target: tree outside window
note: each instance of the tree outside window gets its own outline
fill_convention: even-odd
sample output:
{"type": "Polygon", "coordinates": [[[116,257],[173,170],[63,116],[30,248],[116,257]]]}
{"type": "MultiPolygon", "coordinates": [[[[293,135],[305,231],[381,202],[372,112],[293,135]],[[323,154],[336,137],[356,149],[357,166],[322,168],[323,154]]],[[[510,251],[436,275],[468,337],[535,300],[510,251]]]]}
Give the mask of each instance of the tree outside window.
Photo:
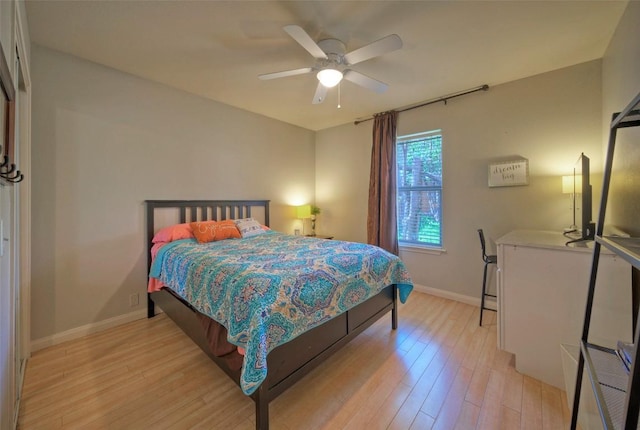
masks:
{"type": "Polygon", "coordinates": [[[398,137],[397,142],[397,197],[398,239],[400,244],[442,247],[442,210],[441,206],[442,188],[442,136],[440,130],[431,132],[414,135],[398,137]]]}

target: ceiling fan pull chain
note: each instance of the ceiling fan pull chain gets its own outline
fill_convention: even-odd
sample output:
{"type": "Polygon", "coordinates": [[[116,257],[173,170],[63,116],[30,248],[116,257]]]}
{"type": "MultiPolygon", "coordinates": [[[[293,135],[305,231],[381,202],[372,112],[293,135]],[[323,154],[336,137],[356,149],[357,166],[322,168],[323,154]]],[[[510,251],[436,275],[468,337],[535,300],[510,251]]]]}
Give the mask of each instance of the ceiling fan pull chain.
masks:
{"type": "Polygon", "coordinates": [[[337,108],[340,109],[341,107],[341,83],[339,83],[338,86],[338,103],[337,108]]]}

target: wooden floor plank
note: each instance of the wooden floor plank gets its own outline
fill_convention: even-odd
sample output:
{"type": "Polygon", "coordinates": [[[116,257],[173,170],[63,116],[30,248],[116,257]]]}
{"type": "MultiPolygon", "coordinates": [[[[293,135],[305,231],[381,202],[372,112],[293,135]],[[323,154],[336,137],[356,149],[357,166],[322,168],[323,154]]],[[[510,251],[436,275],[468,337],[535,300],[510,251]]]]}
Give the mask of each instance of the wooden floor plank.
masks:
{"type": "Polygon", "coordinates": [[[521,415],[521,430],[539,430],[543,428],[542,419],[542,403],[541,382],[527,376],[523,376],[523,393],[521,415]]]}
{"type": "Polygon", "coordinates": [[[563,429],[564,423],[561,391],[557,388],[544,383],[542,383],[541,386],[542,412],[542,421],[544,430],[548,430],[563,429]]]}
{"type": "Polygon", "coordinates": [[[490,374],[490,369],[484,366],[480,366],[475,369],[472,377],[469,388],[466,394],[465,400],[481,408],[483,402],[490,374]]]}
{"type": "Polygon", "coordinates": [[[477,424],[480,412],[480,407],[470,402],[464,401],[459,415],[454,430],[464,430],[475,429],[477,424]]]}
{"type": "MultiPolygon", "coordinates": [[[[564,392],[516,372],[512,355],[497,349],[496,318],[494,312],[485,312],[482,327],[478,326],[479,311],[476,307],[415,291],[399,311],[399,330],[391,330],[388,317],[377,322],[270,404],[271,430],[364,429],[368,430],[447,429],[465,430],[504,429],[544,430],[567,427],[570,416],[564,392]]],[[[190,429],[253,430],[255,426],[254,403],[163,314],[152,319],[136,321],[36,352],[27,364],[18,425],[19,430],[50,429],[144,429],[175,430],[190,429]]]]}
{"type": "Polygon", "coordinates": [[[468,388],[472,374],[472,370],[462,367],[460,367],[455,379],[438,415],[433,427],[434,430],[445,430],[454,428],[462,411],[465,394],[468,388]]]}
{"type": "Polygon", "coordinates": [[[491,369],[487,386],[481,408],[478,422],[477,429],[482,430],[495,430],[500,428],[500,422],[502,415],[502,407],[501,403],[504,387],[505,377],[504,373],[498,370],[491,369]]]}
{"type": "Polygon", "coordinates": [[[505,372],[505,385],[501,402],[503,406],[507,407],[521,413],[523,382],[523,375],[519,373],[512,367],[505,372]]]}
{"type": "Polygon", "coordinates": [[[433,427],[434,419],[428,415],[421,412],[419,412],[414,421],[409,429],[412,430],[431,430],[433,427]]]}
{"type": "MultiPolygon", "coordinates": [[[[520,425],[521,414],[517,411],[505,406],[501,406],[501,410],[500,425],[499,430],[511,430],[518,429],[520,425]]],[[[557,430],[561,430],[560,428],[557,430]]]]}

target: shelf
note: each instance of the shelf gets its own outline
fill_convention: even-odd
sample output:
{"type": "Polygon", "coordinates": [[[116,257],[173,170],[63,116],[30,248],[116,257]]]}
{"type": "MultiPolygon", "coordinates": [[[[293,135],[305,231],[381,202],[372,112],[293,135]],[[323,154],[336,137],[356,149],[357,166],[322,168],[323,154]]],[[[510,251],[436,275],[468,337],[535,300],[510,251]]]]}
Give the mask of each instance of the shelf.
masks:
{"type": "Polygon", "coordinates": [[[621,119],[617,122],[615,127],[618,128],[635,127],[640,125],[640,111],[636,110],[628,112],[628,115],[621,119]]]}
{"type": "MultiPolygon", "coordinates": [[[[594,250],[586,309],[580,347],[581,357],[579,361],[572,415],[571,429],[576,430],[580,403],[580,395],[582,376],[586,370],[588,374],[604,428],[608,430],[624,430],[639,429],[638,423],[640,382],[640,355],[635,350],[629,372],[615,350],[588,343],[588,337],[594,300],[599,258],[602,246],[632,265],[636,269],[640,269],[640,237],[603,236],[597,234],[595,240],[597,245],[594,250]]],[[[602,198],[597,224],[600,233],[605,223],[605,212],[613,168],[615,143],[617,134],[616,129],[640,126],[640,92],[622,111],[614,115],[611,122],[603,180],[602,198]]],[[[640,316],[634,308],[635,320],[633,335],[635,345],[640,346],[640,316]]]]}
{"type": "Polygon", "coordinates": [[[582,352],[585,359],[585,365],[590,377],[603,423],[607,429],[623,429],[626,400],[626,394],[628,379],[629,377],[623,365],[614,350],[583,342],[582,345],[582,352]]]}
{"type": "Polygon", "coordinates": [[[595,240],[613,252],[619,255],[636,268],[640,268],[640,238],[636,237],[603,236],[603,237],[598,236],[595,240]]]}
{"type": "Polygon", "coordinates": [[[633,126],[637,126],[640,121],[640,92],[627,106],[624,110],[617,114],[613,119],[611,123],[611,129],[615,128],[619,128],[633,126]]]}

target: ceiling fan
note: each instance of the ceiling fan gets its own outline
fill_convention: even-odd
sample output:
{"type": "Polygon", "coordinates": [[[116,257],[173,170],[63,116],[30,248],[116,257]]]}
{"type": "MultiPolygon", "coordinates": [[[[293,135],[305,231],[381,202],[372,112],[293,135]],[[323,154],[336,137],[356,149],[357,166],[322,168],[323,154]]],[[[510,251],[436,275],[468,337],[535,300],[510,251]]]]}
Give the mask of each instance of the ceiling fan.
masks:
{"type": "Polygon", "coordinates": [[[378,93],[382,93],[387,89],[388,85],[349,68],[353,65],[401,48],[402,44],[401,38],[395,34],[390,35],[348,53],[344,43],[336,39],[325,39],[316,43],[305,30],[296,25],[288,25],[283,28],[287,33],[316,59],[316,64],[312,67],[308,67],[259,75],[259,79],[266,80],[303,74],[317,72],[317,77],[319,81],[312,103],[318,104],[324,101],[328,88],[336,86],[343,78],[363,87],[367,88],[378,93]]]}

